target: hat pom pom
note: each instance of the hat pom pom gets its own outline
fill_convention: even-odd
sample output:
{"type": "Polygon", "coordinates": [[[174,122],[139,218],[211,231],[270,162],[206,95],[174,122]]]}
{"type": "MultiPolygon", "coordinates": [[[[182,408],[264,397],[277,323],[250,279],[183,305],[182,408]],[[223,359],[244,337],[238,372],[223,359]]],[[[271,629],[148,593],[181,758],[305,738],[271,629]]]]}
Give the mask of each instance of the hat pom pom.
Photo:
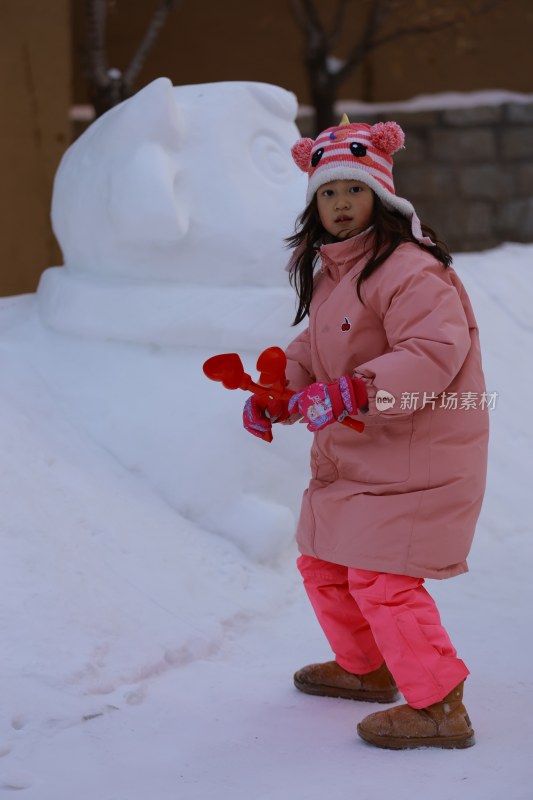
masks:
{"type": "Polygon", "coordinates": [[[310,138],[301,138],[295,143],[291,149],[292,157],[296,164],[302,171],[307,173],[310,168],[311,151],[315,142],[310,138]]]}
{"type": "Polygon", "coordinates": [[[373,145],[388,154],[392,155],[404,146],[405,136],[401,127],[396,123],[392,121],[380,122],[372,126],[371,131],[371,140],[373,145]]]}

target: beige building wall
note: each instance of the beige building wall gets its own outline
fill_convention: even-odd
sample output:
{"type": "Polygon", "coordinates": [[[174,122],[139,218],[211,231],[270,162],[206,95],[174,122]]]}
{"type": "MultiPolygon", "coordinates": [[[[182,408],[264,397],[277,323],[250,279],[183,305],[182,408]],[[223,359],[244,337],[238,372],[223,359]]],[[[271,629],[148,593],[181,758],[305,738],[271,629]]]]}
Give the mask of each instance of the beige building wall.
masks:
{"type": "MultiPolygon", "coordinates": [[[[456,24],[453,28],[397,39],[372,52],[361,69],[348,78],[341,88],[340,98],[377,102],[404,100],[423,93],[501,89],[533,93],[533,0],[429,0],[400,0],[382,33],[424,22],[424,10],[431,9],[430,19],[435,22],[439,14],[455,14],[456,24]],[[488,10],[474,17],[469,13],[482,7],[488,10]]],[[[224,80],[254,80],[274,83],[295,92],[302,103],[310,102],[302,55],[303,40],[289,10],[289,0],[201,0],[182,0],[170,14],[164,29],[140,76],[140,86],[162,75],[169,77],[176,85],[224,80]]],[[[112,0],[108,17],[109,66],[124,70],[142,37],[157,0],[112,0]]],[[[74,95],[77,102],[87,102],[87,93],[83,73],[85,38],[84,0],[72,0],[74,51],[74,95]]],[[[364,25],[369,3],[364,0],[349,0],[345,25],[334,54],[342,59],[349,52],[364,25]]],[[[339,0],[315,0],[323,20],[333,16],[339,0]]]]}
{"type": "Polygon", "coordinates": [[[69,138],[68,110],[71,97],[71,45],[69,0],[0,0],[0,104],[1,109],[0,148],[0,294],[7,295],[34,291],[41,273],[46,267],[61,262],[60,252],[50,227],[49,217],[53,176],[69,138]]]}

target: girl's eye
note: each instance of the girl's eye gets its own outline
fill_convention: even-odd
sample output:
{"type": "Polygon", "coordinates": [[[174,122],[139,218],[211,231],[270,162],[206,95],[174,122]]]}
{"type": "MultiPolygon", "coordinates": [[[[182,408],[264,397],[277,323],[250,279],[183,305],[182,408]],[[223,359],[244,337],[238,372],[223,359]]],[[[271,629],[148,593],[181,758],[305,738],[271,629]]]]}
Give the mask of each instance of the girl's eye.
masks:
{"type": "Polygon", "coordinates": [[[322,193],[322,195],[326,197],[330,197],[333,196],[333,190],[324,190],[322,193]]]}
{"type": "Polygon", "coordinates": [[[358,186],[352,186],[349,191],[352,193],[357,193],[363,190],[362,189],[362,188],[358,186]]]}

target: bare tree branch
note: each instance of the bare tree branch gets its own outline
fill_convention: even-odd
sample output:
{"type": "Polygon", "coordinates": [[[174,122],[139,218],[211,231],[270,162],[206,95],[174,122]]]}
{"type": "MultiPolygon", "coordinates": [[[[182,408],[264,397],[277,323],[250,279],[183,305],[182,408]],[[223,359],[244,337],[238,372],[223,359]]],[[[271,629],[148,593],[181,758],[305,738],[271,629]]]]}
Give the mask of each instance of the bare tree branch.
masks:
{"type": "Polygon", "coordinates": [[[159,7],[156,9],[147,29],[146,33],[132,59],[123,74],[123,80],[127,87],[131,87],[135,81],[159,35],[171,10],[176,7],[177,3],[183,0],[161,0],[159,7]]]}
{"type": "Polygon", "coordinates": [[[307,19],[310,23],[311,27],[314,31],[319,31],[324,34],[324,29],[319,15],[314,4],[314,0],[301,0],[301,2],[305,11],[307,19]]]}
{"type": "MultiPolygon", "coordinates": [[[[314,32],[312,20],[316,20],[316,12],[311,3],[310,10],[315,13],[309,13],[308,4],[303,1],[305,0],[289,0],[289,7],[298,26],[304,34],[310,34],[314,32]]],[[[321,24],[319,20],[319,28],[321,24]]]]}
{"type": "Polygon", "coordinates": [[[299,0],[289,0],[289,8],[293,16],[296,23],[301,30],[305,33],[308,29],[308,20],[301,7],[299,0]]]}
{"type": "Polygon", "coordinates": [[[166,21],[168,15],[181,0],[161,0],[148,25],[146,32],[126,69],[122,71],[108,66],[106,56],[105,35],[107,14],[113,0],[86,0],[87,36],[87,51],[89,90],[91,98],[98,116],[133,94],[133,86],[166,21]]]}
{"type": "MultiPolygon", "coordinates": [[[[502,0],[478,0],[473,8],[474,3],[467,4],[462,8],[447,9],[428,0],[424,2],[417,0],[412,14],[413,24],[399,25],[392,30],[386,28],[385,23],[390,19],[392,23],[405,8],[403,0],[368,0],[364,3],[359,0],[359,6],[367,9],[366,20],[361,20],[360,35],[345,59],[335,59],[333,51],[337,46],[345,27],[346,12],[349,0],[337,0],[331,29],[327,33],[318,13],[315,0],[289,0],[289,5],[295,20],[304,37],[304,49],[311,99],[316,111],[316,124],[319,131],[332,123],[334,105],[339,87],[349,74],[361,66],[369,53],[390,42],[406,37],[434,33],[458,26],[464,21],[485,14],[501,4],[502,0]]],[[[399,21],[403,22],[404,13],[399,21]]]]}
{"type": "Polygon", "coordinates": [[[105,52],[105,28],[107,13],[107,0],[86,0],[87,40],[87,51],[89,79],[99,86],[107,86],[109,82],[108,70],[105,52]]]}
{"type": "MultiPolygon", "coordinates": [[[[370,49],[376,49],[389,42],[407,36],[438,32],[455,26],[458,22],[458,16],[454,15],[440,22],[435,22],[422,25],[416,25],[399,28],[379,38],[373,39],[370,44],[370,49]]],[[[479,16],[491,10],[498,4],[499,0],[488,0],[476,9],[468,9],[467,14],[472,17],[479,16]]]]}
{"type": "Polygon", "coordinates": [[[355,66],[359,64],[370,51],[375,47],[374,38],[382,23],[387,9],[387,0],[372,0],[371,7],[366,22],[365,28],[358,42],[348,56],[343,67],[339,70],[335,76],[337,84],[342,82],[355,66]]]}
{"type": "Polygon", "coordinates": [[[342,33],[348,0],[338,0],[334,21],[328,39],[330,50],[337,46],[340,37],[342,33]]]}

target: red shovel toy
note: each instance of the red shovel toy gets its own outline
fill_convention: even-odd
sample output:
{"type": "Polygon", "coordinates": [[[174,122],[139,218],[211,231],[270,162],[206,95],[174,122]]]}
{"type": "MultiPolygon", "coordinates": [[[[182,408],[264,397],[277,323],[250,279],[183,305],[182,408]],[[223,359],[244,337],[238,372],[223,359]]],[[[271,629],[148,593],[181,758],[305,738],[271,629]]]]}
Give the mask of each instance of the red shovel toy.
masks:
{"type": "MultiPolygon", "coordinates": [[[[284,351],[278,347],[271,347],[263,351],[259,357],[256,366],[260,373],[259,383],[254,382],[251,377],[245,372],[240,356],[235,353],[222,354],[211,357],[203,365],[204,374],[210,379],[222,383],[224,387],[231,390],[240,389],[253,392],[270,400],[280,400],[283,404],[285,417],[287,413],[288,402],[295,392],[287,389],[287,381],[285,376],[286,364],[286,357],[284,351]]],[[[346,426],[361,433],[364,429],[364,423],[346,416],[341,422],[346,426]]]]}

